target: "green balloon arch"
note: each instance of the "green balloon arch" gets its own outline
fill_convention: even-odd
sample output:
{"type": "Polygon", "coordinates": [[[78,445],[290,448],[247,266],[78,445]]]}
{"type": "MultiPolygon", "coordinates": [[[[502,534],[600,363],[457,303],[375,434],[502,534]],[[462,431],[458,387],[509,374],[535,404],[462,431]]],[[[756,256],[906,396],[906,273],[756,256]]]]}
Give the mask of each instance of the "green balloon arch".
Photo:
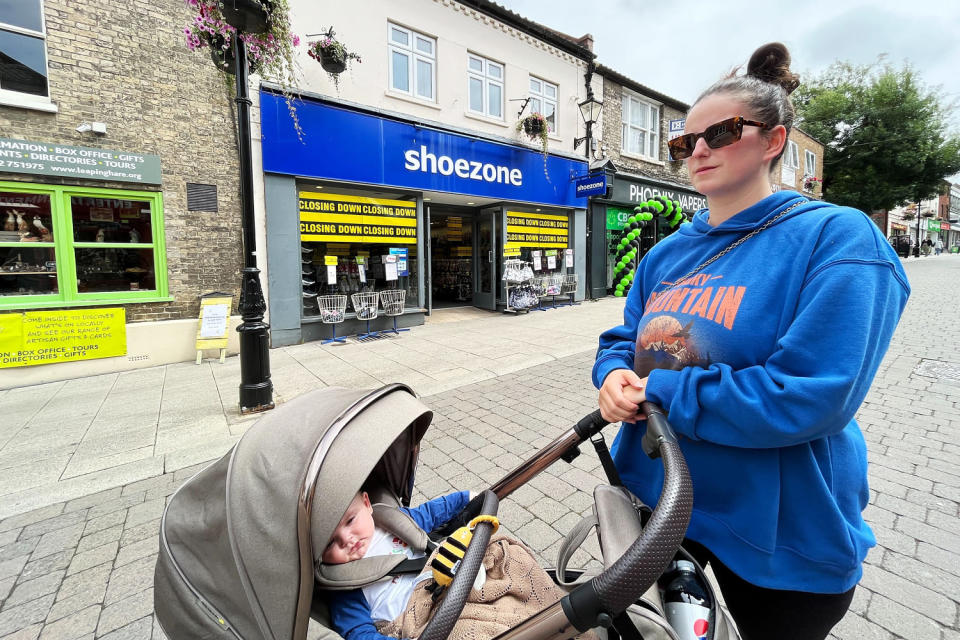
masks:
{"type": "Polygon", "coordinates": [[[640,237],[643,229],[653,221],[654,217],[659,217],[667,223],[672,232],[687,220],[680,203],[658,195],[634,208],[634,215],[629,217],[616,246],[615,262],[613,270],[614,296],[621,297],[627,295],[634,281],[636,267],[640,257],[640,237]]]}

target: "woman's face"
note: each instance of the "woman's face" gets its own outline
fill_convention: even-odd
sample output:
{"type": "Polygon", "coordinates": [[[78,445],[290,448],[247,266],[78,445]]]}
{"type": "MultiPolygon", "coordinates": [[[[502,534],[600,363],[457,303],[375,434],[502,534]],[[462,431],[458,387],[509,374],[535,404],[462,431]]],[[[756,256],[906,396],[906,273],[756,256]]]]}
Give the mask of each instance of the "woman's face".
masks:
{"type": "MultiPolygon", "coordinates": [[[[693,153],[686,161],[692,184],[700,193],[708,197],[736,195],[740,191],[756,185],[758,180],[768,181],[769,162],[779,149],[771,151],[771,144],[778,137],[767,135],[759,127],[744,126],[741,140],[717,149],[710,149],[703,138],[698,139],[693,153]]],[[[740,116],[753,120],[758,120],[742,102],[726,94],[712,94],[701,101],[689,111],[685,124],[685,133],[701,133],[708,127],[729,118],[740,116]]]]}

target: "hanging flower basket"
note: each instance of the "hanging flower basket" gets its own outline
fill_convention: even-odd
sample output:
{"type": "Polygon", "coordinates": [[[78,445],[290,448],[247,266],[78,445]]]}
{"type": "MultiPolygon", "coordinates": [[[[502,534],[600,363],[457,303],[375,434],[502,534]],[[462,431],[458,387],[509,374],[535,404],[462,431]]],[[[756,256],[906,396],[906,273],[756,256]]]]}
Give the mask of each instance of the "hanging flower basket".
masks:
{"type": "Polygon", "coordinates": [[[310,57],[320,62],[321,66],[339,91],[339,74],[344,72],[352,61],[363,62],[358,54],[348,51],[343,43],[334,38],[335,32],[331,29],[320,40],[309,43],[307,52],[310,57]]]}
{"type": "Polygon", "coordinates": [[[539,113],[533,113],[518,122],[517,126],[517,130],[522,132],[532,140],[539,140],[542,149],[542,153],[546,156],[548,147],[548,124],[545,117],[539,113]]]}
{"type": "Polygon", "coordinates": [[[213,37],[209,46],[211,58],[217,69],[226,74],[231,75],[235,75],[236,71],[236,56],[232,41],[226,42],[221,36],[213,37]]]}
{"type": "Polygon", "coordinates": [[[289,12],[289,0],[183,0],[194,12],[194,18],[183,30],[188,48],[192,51],[206,47],[219,50],[210,54],[218,69],[226,74],[234,74],[235,43],[239,39],[245,44],[250,72],[274,81],[280,86],[298,137],[303,137],[294,105],[293,87],[299,84],[294,50],[300,43],[299,37],[291,32],[289,12]]]}
{"type": "Polygon", "coordinates": [[[220,6],[224,21],[239,31],[250,33],[260,33],[267,29],[269,16],[273,8],[272,0],[220,0],[220,6]]]}
{"type": "Polygon", "coordinates": [[[811,192],[816,190],[821,184],[822,180],[813,176],[805,176],[803,182],[803,189],[811,192]]]}

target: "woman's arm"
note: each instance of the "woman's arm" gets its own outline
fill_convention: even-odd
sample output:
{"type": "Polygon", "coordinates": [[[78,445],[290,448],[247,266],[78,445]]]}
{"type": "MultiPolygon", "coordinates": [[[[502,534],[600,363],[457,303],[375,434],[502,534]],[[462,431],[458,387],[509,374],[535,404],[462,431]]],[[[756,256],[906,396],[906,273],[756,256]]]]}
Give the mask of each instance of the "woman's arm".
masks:
{"type": "Polygon", "coordinates": [[[763,364],[736,370],[725,364],[686,368],[679,371],[653,370],[647,380],[646,397],[667,409],[673,429],[688,437],[736,447],[764,448],[789,446],[837,433],[847,425],[863,401],[892,336],[910,291],[889,262],[878,260],[849,259],[832,262],[815,272],[802,287],[794,319],[783,337],[777,343],[777,349],[763,364]]]}

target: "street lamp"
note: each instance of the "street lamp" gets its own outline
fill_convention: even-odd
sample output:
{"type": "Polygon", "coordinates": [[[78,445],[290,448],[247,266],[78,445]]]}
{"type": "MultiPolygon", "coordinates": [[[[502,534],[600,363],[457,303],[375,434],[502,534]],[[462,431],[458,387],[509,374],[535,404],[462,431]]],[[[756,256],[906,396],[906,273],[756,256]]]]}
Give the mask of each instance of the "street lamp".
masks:
{"type": "Polygon", "coordinates": [[[248,70],[246,46],[243,40],[237,36],[235,42],[238,137],[238,146],[240,170],[240,192],[244,262],[239,306],[242,322],[237,329],[240,335],[240,353],[241,381],[239,387],[239,408],[241,413],[251,413],[272,409],[275,405],[272,397],[273,387],[270,375],[268,325],[264,321],[266,306],[261,285],[256,253],[256,235],[253,194],[253,174],[250,111],[251,101],[248,94],[248,70]]]}
{"type": "Polygon", "coordinates": [[[587,141],[586,156],[589,161],[592,157],[592,127],[598,120],[603,106],[602,102],[597,100],[594,96],[588,84],[588,94],[586,99],[577,105],[585,122],[586,130],[585,136],[574,140],[574,146],[575,150],[582,142],[587,141]]]}

